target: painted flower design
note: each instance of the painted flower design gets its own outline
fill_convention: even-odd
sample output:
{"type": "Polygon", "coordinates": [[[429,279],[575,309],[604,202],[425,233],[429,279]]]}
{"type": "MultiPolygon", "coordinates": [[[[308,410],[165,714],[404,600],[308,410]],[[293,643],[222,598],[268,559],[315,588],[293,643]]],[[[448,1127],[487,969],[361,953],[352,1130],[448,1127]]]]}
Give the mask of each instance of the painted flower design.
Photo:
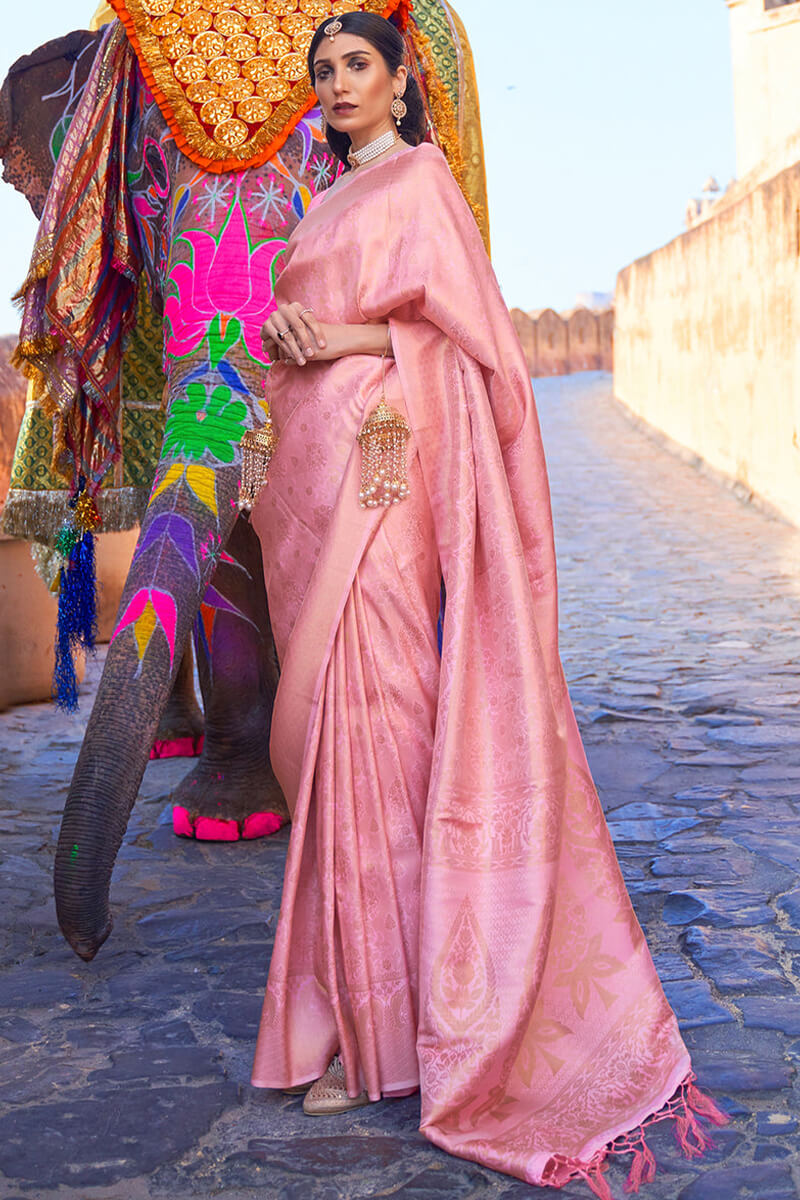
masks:
{"type": "Polygon", "coordinates": [[[185,398],[177,398],[172,406],[164,434],[163,453],[179,455],[185,459],[200,460],[207,454],[221,462],[230,463],[234,461],[236,447],[246,430],[247,406],[243,400],[233,400],[231,388],[224,384],[215,385],[209,397],[206,383],[195,381],[188,385],[185,398]]]}
{"type": "Polygon", "coordinates": [[[217,235],[200,229],[183,232],[174,240],[177,247],[182,241],[190,247],[190,261],[172,264],[168,279],[168,294],[165,303],[166,353],[173,358],[182,358],[196,350],[206,338],[215,319],[238,330],[248,354],[255,361],[264,364],[264,358],[259,335],[260,329],[272,309],[277,261],[285,250],[286,239],[270,238],[252,245],[241,199],[236,199],[217,235]]]}

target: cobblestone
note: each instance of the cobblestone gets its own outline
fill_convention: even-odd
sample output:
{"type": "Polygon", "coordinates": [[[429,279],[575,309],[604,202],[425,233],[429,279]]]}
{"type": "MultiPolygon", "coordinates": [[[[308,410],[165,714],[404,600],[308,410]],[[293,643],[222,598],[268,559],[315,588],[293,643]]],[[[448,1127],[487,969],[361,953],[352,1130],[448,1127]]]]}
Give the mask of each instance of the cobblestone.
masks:
{"type": "MultiPolygon", "coordinates": [[[[540,382],[537,392],[552,483],[561,584],[562,651],[576,710],[628,885],[701,1079],[734,1118],[702,1161],[683,1159],[666,1124],[649,1136],[660,1170],[642,1194],[652,1200],[797,1200],[800,1195],[800,681],[800,533],[737,500],[731,492],[663,449],[627,418],[611,397],[608,377],[591,375],[540,382]]],[[[418,1098],[384,1102],[325,1123],[304,1118],[299,1098],[257,1091],[247,1081],[280,893],[287,831],[265,842],[207,845],[178,840],[171,833],[169,792],[187,769],[184,762],[160,761],[149,766],[111,884],[116,929],[93,963],[79,963],[60,938],[50,893],[55,833],[103,654],[88,670],[80,716],[70,717],[39,704],[0,714],[0,831],[4,853],[0,900],[8,916],[0,940],[0,1200],[188,1200],[223,1195],[229,1200],[346,1200],[381,1196],[423,1200],[522,1200],[534,1193],[520,1182],[443,1155],[417,1133],[418,1098]]],[[[625,1166],[614,1163],[607,1178],[621,1198],[625,1166]]],[[[562,1190],[563,1200],[589,1200],[585,1184],[562,1190]]]]}

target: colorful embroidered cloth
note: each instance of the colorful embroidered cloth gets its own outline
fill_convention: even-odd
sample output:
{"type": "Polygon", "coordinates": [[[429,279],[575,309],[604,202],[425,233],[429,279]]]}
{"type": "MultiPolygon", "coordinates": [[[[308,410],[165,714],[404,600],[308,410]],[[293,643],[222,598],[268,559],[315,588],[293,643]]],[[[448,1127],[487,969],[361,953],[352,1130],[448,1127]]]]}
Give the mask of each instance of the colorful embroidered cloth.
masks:
{"type": "Polygon", "coordinates": [[[326,18],[354,9],[390,16],[398,9],[408,10],[402,0],[109,0],[127,30],[145,76],[180,147],[191,160],[208,171],[219,172],[261,165],[281,147],[296,123],[316,102],[307,74],[306,55],[317,26],[326,18]]]}
{"type": "Polygon", "coordinates": [[[252,518],[262,544],[269,608],[281,672],[272,721],[271,760],[294,819],[254,1068],[254,1085],[283,1089],[319,1077],[337,1049],[343,1057],[349,1094],[398,1094],[420,1084],[422,1132],[443,1149],[537,1184],[561,1186],[578,1175],[607,1197],[602,1167],[614,1138],[636,1131],[623,1147],[635,1151],[633,1182],[650,1168],[641,1127],[655,1112],[703,1138],[693,1112],[713,1109],[692,1086],[690,1061],[627,894],[575,722],[558,653],[556,573],[547,476],[526,362],[473,220],[439,150],[425,144],[358,172],[318,199],[291,238],[277,299],[302,302],[330,323],[390,320],[396,365],[387,370],[387,400],[410,424],[409,497],[389,509],[359,507],[360,457],[356,436],[381,395],[381,363],[364,355],[273,370],[272,417],[279,442],[252,518]],[[440,660],[436,642],[440,571],[448,595],[440,660]]]}
{"type": "MultiPolygon", "coordinates": [[[[67,158],[80,164],[74,177],[66,170],[57,173],[25,286],[26,306],[20,355],[36,383],[36,400],[29,405],[19,439],[4,525],[6,532],[51,543],[62,523],[77,470],[90,475],[106,530],[131,528],[140,519],[159,458],[164,418],[159,406],[163,389],[161,319],[148,302],[150,292],[157,306],[170,291],[166,354],[181,356],[186,338],[174,336],[194,312],[181,287],[172,286],[170,271],[180,271],[185,238],[202,230],[219,238],[238,190],[247,192],[253,230],[271,223],[278,239],[285,238],[316,192],[327,187],[335,170],[310,113],[264,168],[220,178],[189,166],[142,79],[136,57],[116,27],[105,32],[82,100],[87,60],[83,40],[65,39],[62,58],[56,62],[57,44],[50,46],[47,61],[58,65],[65,84],[63,108],[50,98],[40,97],[43,143],[68,141],[67,158]],[[114,220],[127,226],[131,274],[97,252],[114,243],[114,220]],[[77,326],[71,313],[85,310],[85,286],[102,289],[103,298],[77,326]],[[96,389],[82,361],[99,347],[103,389],[96,389]],[[90,255],[63,254],[85,228],[91,229],[90,255]],[[125,165],[125,184],[115,198],[115,172],[102,173],[104,160],[125,165]],[[143,264],[146,288],[131,277],[138,262],[143,264]],[[73,72],[75,53],[80,52],[80,77],[73,72]],[[102,213],[102,237],[96,237],[97,213],[102,213]],[[131,249],[130,229],[139,237],[131,249]]],[[[417,0],[407,32],[410,65],[423,87],[438,140],[473,209],[488,246],[486,198],[475,75],[469,45],[457,16],[443,0],[417,0]]],[[[4,91],[10,112],[33,102],[29,89],[14,98],[27,77],[21,69],[10,76],[4,91]]],[[[25,176],[17,172],[15,182],[25,189],[25,176]]],[[[248,339],[257,344],[257,331],[249,330],[248,339]]],[[[214,13],[195,4],[193,12],[214,13]]]]}

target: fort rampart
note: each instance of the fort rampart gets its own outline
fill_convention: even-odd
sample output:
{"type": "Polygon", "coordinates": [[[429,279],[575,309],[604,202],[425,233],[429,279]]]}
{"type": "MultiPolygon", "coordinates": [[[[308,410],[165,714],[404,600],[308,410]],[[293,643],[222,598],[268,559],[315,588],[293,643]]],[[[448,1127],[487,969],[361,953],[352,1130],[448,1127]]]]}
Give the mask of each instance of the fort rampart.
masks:
{"type": "Polygon", "coordinates": [[[799,162],[744,194],[737,188],[718,202],[708,219],[660,249],[624,268],[617,280],[614,367],[616,395],[632,412],[769,502],[792,521],[800,525],[800,166],[799,162]]]}

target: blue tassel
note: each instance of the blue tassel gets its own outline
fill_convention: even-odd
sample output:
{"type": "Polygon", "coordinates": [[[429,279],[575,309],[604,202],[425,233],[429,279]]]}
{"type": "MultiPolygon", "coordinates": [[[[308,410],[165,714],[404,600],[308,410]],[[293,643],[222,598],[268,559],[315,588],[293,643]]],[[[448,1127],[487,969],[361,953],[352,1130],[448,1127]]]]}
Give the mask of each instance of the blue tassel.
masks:
{"type": "Polygon", "coordinates": [[[66,566],[62,569],[58,608],[53,695],[56,705],[68,711],[75,711],[78,704],[77,680],[74,663],[75,650],[79,648],[89,652],[94,651],[97,632],[95,551],[93,534],[87,530],[72,549],[66,566]]]}
{"type": "Polygon", "coordinates": [[[62,567],[55,646],[55,661],[52,694],[56,706],[72,713],[78,708],[78,693],[72,641],[66,622],[66,615],[63,611],[62,598],[65,591],[65,578],[68,574],[68,570],[62,567]]]}

